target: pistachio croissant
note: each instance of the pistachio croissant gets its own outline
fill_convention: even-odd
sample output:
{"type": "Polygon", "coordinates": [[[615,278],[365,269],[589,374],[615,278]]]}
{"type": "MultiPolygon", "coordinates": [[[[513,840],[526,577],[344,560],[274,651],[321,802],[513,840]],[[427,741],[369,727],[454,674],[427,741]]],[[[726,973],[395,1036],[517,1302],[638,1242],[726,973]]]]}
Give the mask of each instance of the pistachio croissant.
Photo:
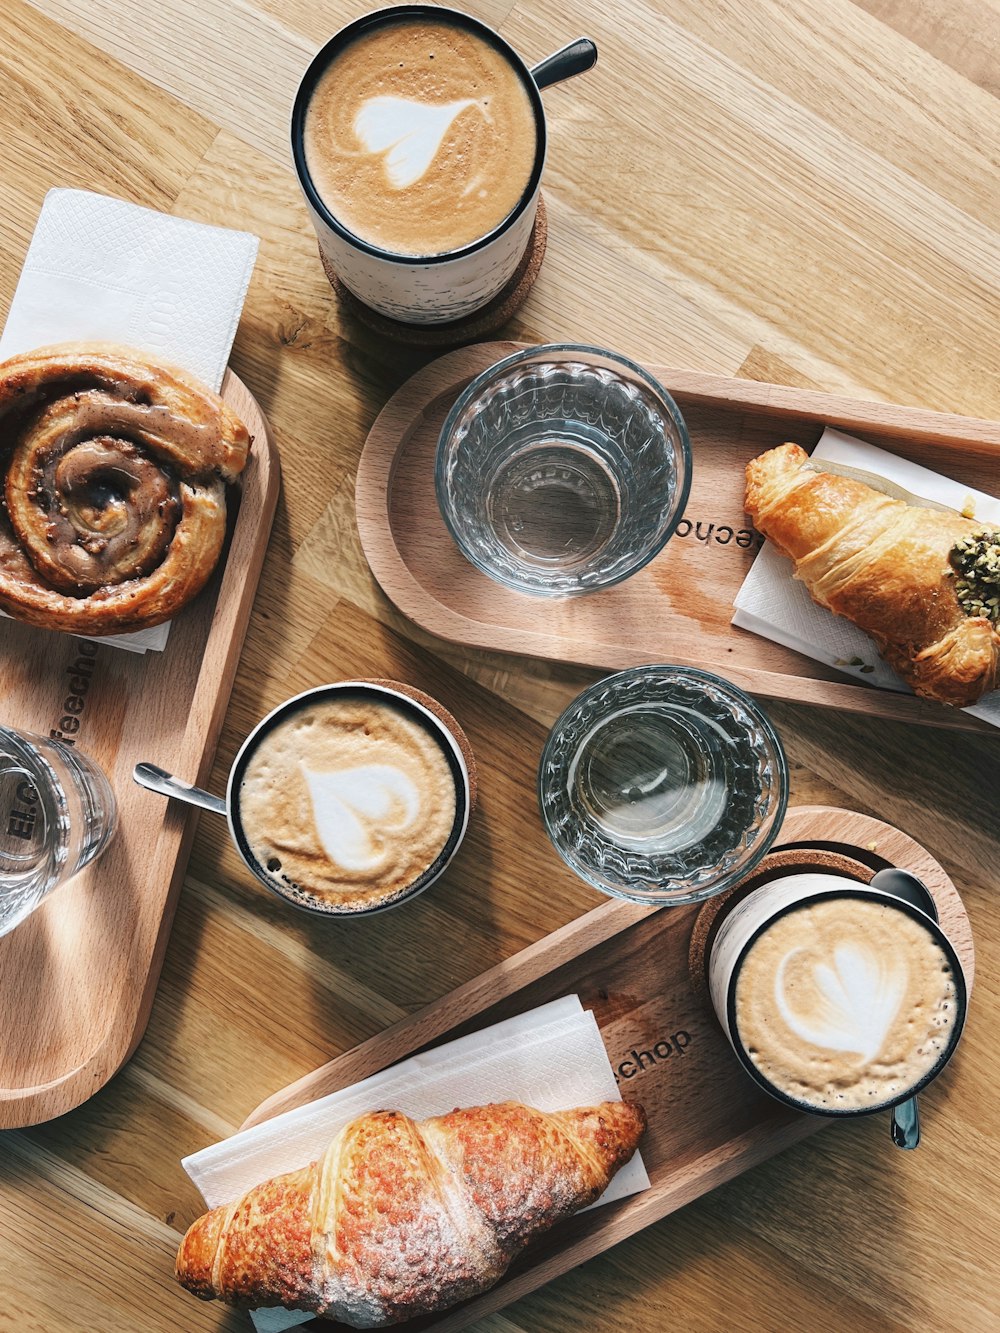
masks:
{"type": "Polygon", "coordinates": [[[182,1241],[175,1268],[182,1284],[199,1297],[252,1308],[284,1305],[362,1328],[380,1327],[449,1307],[494,1285],[523,1246],[555,1223],[595,1201],[633,1153],[645,1127],[645,1113],[635,1104],[613,1102],[550,1114],[511,1102],[461,1110],[417,1123],[395,1110],[366,1114],[343,1128],[318,1162],[260,1184],[234,1203],[211,1211],[193,1224],[182,1241]]]}
{"type": "Polygon", "coordinates": [[[922,697],[963,708],[997,686],[1000,643],[995,624],[1000,598],[989,604],[989,595],[1000,590],[1000,535],[955,512],[918,507],[890,497],[856,479],[818,470],[798,444],[784,444],[753,459],[747,467],[746,509],[758,530],[794,562],[794,576],[803,581],[815,602],[850,620],[873,638],[883,659],[922,697]]]}

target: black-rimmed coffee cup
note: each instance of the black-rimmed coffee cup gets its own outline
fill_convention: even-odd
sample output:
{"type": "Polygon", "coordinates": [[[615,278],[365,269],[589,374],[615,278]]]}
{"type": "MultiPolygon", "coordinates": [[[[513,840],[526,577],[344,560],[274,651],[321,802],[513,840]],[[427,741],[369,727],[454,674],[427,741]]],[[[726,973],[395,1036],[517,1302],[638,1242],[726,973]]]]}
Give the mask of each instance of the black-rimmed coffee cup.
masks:
{"type": "MultiPolygon", "coordinates": [[[[407,324],[434,325],[459,320],[485,307],[511,280],[528,247],[534,225],[547,146],[546,122],[539,87],[588,68],[586,60],[569,61],[550,75],[548,60],[533,71],[505,39],[483,22],[457,9],[414,3],[381,9],[353,21],[333,36],[316,54],[302,78],[292,108],[291,139],[293,162],[326,265],[355,297],[379,314],[407,324]],[[307,112],[318,83],[336,58],[358,39],[390,25],[419,18],[469,31],[499,53],[527,93],[535,128],[535,151],[528,180],[514,207],[486,231],[465,244],[437,253],[401,253],[382,247],[352,232],[321,194],[309,168],[305,146],[307,112]]],[[[597,49],[586,39],[579,39],[594,55],[597,49]]]]}
{"type": "Polygon", "coordinates": [[[189,785],[151,764],[137,764],[133,777],[140,785],[226,817],[233,842],[247,867],[259,881],[289,904],[315,915],[340,919],[371,915],[392,908],[419,895],[439,878],[454,858],[464,838],[476,792],[475,766],[468,740],[458,723],[436,700],[405,684],[378,680],[351,680],[315,687],[286,700],[263,718],[244,739],[230,770],[224,799],[189,785]],[[454,791],[454,815],[445,841],[428,865],[407,882],[387,892],[356,893],[339,897],[282,875],[280,865],[270,867],[254,853],[241,810],[240,794],[249,764],[275,729],[301,712],[324,702],[368,700],[384,703],[413,723],[434,740],[444,758],[454,791]]]}
{"type": "MultiPolygon", "coordinates": [[[[829,1117],[853,1117],[885,1111],[909,1099],[937,1078],[951,1059],[959,1043],[967,1013],[968,993],[963,965],[951,941],[934,918],[904,898],[839,875],[818,871],[786,874],[762,884],[737,901],[714,928],[708,956],[708,984],[714,1010],[739,1062],[757,1086],[791,1109],[829,1117]],[[794,1080],[790,1074],[783,1088],[762,1067],[770,1068],[771,1051],[759,1049],[741,1026],[737,1005],[740,978],[753,949],[778,923],[807,908],[831,901],[853,901],[874,904],[918,923],[940,955],[954,985],[944,1006],[955,1005],[944,1037],[933,1039],[937,1051],[931,1063],[918,1075],[908,1079],[900,1076],[890,1094],[860,1104],[838,1105],[836,1095],[797,1096],[787,1089],[794,1080]]],[[[775,1012],[776,1028],[784,1020],[775,1012]]],[[[778,1001],[775,981],[775,1007],[778,1001]]],[[[845,1102],[854,1096],[846,1093],[845,1102]]]]}

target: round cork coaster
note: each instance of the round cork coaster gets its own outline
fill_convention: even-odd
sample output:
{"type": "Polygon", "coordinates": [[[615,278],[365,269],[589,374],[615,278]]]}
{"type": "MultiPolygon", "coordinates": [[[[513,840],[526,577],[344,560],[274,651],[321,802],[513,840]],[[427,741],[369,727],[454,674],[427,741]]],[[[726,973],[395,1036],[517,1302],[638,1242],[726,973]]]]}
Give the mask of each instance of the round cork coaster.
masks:
{"type": "Polygon", "coordinates": [[[476,761],[469,741],[464,731],[453,715],[436,700],[422,691],[408,684],[393,680],[381,678],[369,678],[362,683],[382,686],[399,692],[421,704],[445,726],[455,739],[464,759],[469,779],[469,813],[475,808],[478,790],[478,775],[476,761]]]}
{"type": "Polygon", "coordinates": [[[461,343],[482,341],[506,324],[526,299],[538,275],[547,244],[547,215],[543,196],[539,194],[535,221],[528,245],[516,270],[504,288],[486,305],[466,317],[443,324],[410,324],[388,318],[370,308],[343,285],[321,250],[320,256],[326,275],[344,310],[371,331],[394,341],[432,348],[448,347],[461,343]]]}
{"type": "Polygon", "coordinates": [[[818,870],[852,879],[864,884],[869,884],[876,870],[845,853],[819,848],[799,848],[778,849],[766,855],[752,875],[729,890],[707,901],[700,910],[693,926],[689,947],[689,969],[693,991],[711,1006],[708,985],[708,959],[717,928],[724,914],[763,883],[794,874],[818,870]]]}

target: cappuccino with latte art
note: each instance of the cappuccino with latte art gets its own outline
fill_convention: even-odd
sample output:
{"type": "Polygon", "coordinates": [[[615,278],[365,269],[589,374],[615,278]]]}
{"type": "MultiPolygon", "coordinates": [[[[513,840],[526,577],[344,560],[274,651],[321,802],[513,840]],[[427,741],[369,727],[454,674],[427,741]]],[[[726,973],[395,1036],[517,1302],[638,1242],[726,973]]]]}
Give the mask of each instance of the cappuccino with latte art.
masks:
{"type": "Polygon", "coordinates": [[[743,1065],[767,1091],[803,1109],[832,1115],[864,1113],[897,1104],[939,1072],[955,1048],[964,1020],[966,996],[962,967],[948,939],[930,917],[890,895],[833,875],[795,874],[756,888],[724,917],[711,948],[710,987],[715,1008],[743,1065]]]}
{"type": "Polygon", "coordinates": [[[516,209],[529,185],[539,145],[535,111],[522,77],[499,48],[473,30],[445,21],[424,17],[398,20],[362,32],[334,57],[317,82],[306,109],[303,136],[305,162],[321,200],[348,231],[379,249],[406,256],[433,256],[460,249],[493,231],[516,209]]]}
{"type": "Polygon", "coordinates": [[[418,891],[439,874],[460,842],[468,815],[468,780],[462,750],[442,721],[419,702],[375,683],[322,687],[292,701],[264,723],[239,759],[233,781],[234,823],[239,848],[257,875],[279,894],[303,906],[335,915],[377,910],[392,905],[418,891]]]}
{"type": "Polygon", "coordinates": [[[754,941],[738,972],[735,1000],[736,1032],[749,1057],[764,1079],[794,1100],[822,1110],[863,1110],[893,1102],[933,1071],[947,1049],[958,1011],[955,979],[946,956],[929,929],[893,904],[837,897],[805,906],[778,919],[754,941]]]}

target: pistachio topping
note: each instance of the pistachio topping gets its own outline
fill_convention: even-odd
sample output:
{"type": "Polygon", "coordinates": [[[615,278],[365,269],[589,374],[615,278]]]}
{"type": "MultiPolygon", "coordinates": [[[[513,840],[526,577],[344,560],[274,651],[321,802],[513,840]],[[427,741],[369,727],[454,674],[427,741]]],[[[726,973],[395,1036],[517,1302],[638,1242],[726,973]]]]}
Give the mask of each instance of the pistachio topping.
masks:
{"type": "Polygon", "coordinates": [[[959,540],[952,548],[949,557],[951,569],[947,572],[956,578],[955,591],[962,610],[970,617],[985,616],[995,625],[1000,619],[1000,529],[981,528],[959,540]]]}

